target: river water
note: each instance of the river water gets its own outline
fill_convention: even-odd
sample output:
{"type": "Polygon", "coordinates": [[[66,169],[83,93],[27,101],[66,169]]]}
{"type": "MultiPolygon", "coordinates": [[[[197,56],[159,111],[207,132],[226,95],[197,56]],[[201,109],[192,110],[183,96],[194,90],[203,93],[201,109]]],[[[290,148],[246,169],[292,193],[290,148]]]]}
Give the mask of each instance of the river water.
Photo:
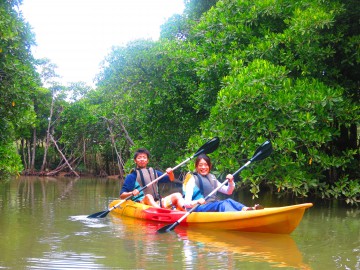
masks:
{"type": "MultiPolygon", "coordinates": [[[[255,201],[269,207],[306,202],[313,202],[314,206],[307,210],[298,228],[290,235],[248,233],[196,230],[179,226],[172,232],[161,234],[155,232],[165,224],[151,223],[130,218],[116,218],[110,213],[104,218],[88,220],[87,216],[106,209],[108,203],[117,197],[120,185],[118,180],[91,178],[49,178],[22,177],[9,181],[0,181],[0,269],[224,269],[312,269],[316,270],[347,269],[360,269],[360,208],[342,206],[338,204],[295,199],[289,199],[285,202],[279,200],[272,194],[265,194],[255,201]]],[[[239,193],[239,200],[250,205],[254,203],[249,197],[239,193]]]]}

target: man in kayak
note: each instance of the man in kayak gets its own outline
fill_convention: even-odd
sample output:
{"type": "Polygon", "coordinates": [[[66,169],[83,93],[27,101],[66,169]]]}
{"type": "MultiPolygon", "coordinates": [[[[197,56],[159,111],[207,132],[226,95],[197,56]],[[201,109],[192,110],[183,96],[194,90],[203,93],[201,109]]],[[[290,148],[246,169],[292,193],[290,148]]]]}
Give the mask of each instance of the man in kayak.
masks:
{"type": "MultiPolygon", "coordinates": [[[[120,198],[124,199],[132,195],[132,201],[140,202],[158,208],[175,208],[184,212],[184,201],[181,193],[177,192],[162,198],[161,197],[158,191],[158,187],[155,183],[149,186],[142,191],[139,192],[140,189],[164,174],[163,173],[148,166],[150,154],[148,150],[144,148],[139,148],[134,155],[134,161],[136,165],[136,169],[126,176],[125,180],[120,192],[120,198]]],[[[167,175],[157,182],[161,183],[166,183],[174,180],[174,175],[172,169],[168,168],[166,171],[167,175]]]]}
{"type": "MultiPolygon", "coordinates": [[[[185,193],[185,208],[189,209],[194,207],[197,203],[201,205],[194,212],[218,212],[239,211],[243,211],[263,209],[262,206],[257,204],[253,207],[248,207],[238,202],[231,199],[221,200],[217,200],[216,193],[214,194],[205,201],[205,197],[221,184],[214,175],[210,173],[212,165],[210,158],[205,154],[200,154],[195,161],[196,173],[192,174],[187,174],[183,184],[183,189],[185,193]]],[[[228,184],[221,187],[218,191],[227,195],[231,195],[235,187],[234,179],[233,175],[229,174],[225,177],[228,179],[228,184]]]]}

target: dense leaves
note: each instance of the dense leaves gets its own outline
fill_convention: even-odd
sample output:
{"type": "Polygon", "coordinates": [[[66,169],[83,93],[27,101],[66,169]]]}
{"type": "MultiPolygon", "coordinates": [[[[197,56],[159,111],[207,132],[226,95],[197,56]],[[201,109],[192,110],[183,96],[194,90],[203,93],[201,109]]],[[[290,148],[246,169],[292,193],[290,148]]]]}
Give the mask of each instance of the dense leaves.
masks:
{"type": "Polygon", "coordinates": [[[21,1],[2,1],[0,4],[0,97],[0,150],[1,154],[0,169],[0,176],[20,172],[21,166],[20,160],[17,155],[14,145],[15,136],[18,129],[30,122],[34,119],[34,113],[31,98],[31,94],[34,90],[38,81],[33,63],[33,59],[30,50],[30,46],[34,44],[33,34],[31,33],[29,24],[25,23],[21,15],[16,10],[21,1]]]}
{"type": "Polygon", "coordinates": [[[225,170],[232,164],[232,170],[236,169],[237,164],[251,155],[249,145],[253,149],[252,142],[260,143],[268,137],[273,143],[275,151],[271,160],[265,162],[251,173],[246,173],[243,180],[251,182],[252,190],[259,190],[260,183],[266,179],[267,184],[272,184],[280,190],[293,192],[298,195],[305,196],[323,183],[327,179],[331,179],[332,170],[339,167],[338,178],[349,177],[344,169],[351,166],[351,161],[356,152],[352,148],[341,151],[335,150],[333,139],[340,135],[336,123],[341,122],[350,124],[354,117],[348,117],[356,109],[348,102],[343,100],[343,89],[332,89],[319,81],[306,79],[289,79],[288,72],[284,67],[276,66],[264,60],[255,60],[245,67],[238,61],[234,61],[234,72],[224,79],[226,86],[219,93],[217,103],[212,109],[210,119],[204,124],[203,129],[211,132],[215,129],[223,140],[222,146],[227,151],[220,154],[218,169],[225,170]],[[227,152],[231,149],[232,153],[227,152]]]}
{"type": "Polygon", "coordinates": [[[161,43],[143,40],[131,43],[125,48],[114,48],[109,58],[109,65],[103,71],[104,78],[99,83],[99,88],[109,100],[104,102],[105,106],[101,108],[102,114],[109,118],[114,114],[121,118],[135,142],[135,147],[147,147],[151,151],[155,161],[159,162],[161,157],[163,164],[174,161],[174,150],[180,151],[186,145],[187,139],[198,125],[198,113],[193,109],[192,93],[196,91],[198,82],[195,72],[193,71],[194,61],[189,53],[184,58],[184,53],[188,51],[185,44],[181,44],[165,41],[161,43]]]}
{"type": "Polygon", "coordinates": [[[225,152],[219,151],[217,157],[219,171],[235,166],[249,155],[254,146],[266,138],[272,138],[277,151],[274,155],[275,165],[258,167],[252,172],[244,172],[243,179],[251,184],[254,195],[258,194],[260,183],[273,185],[280,191],[290,191],[303,197],[322,186],[326,186],[323,190],[333,190],[328,193],[320,191],[322,197],[341,196],[345,195],[332,184],[340,181],[347,184],[344,189],[352,189],[350,201],[354,204],[358,199],[359,186],[342,179],[358,179],[357,169],[359,156],[357,132],[355,128],[359,125],[358,80],[353,76],[358,73],[359,61],[351,61],[354,66],[347,65],[342,57],[345,50],[353,53],[352,60],[359,56],[359,51],[353,48],[353,40],[358,40],[359,30],[348,24],[347,13],[353,14],[353,9],[359,9],[354,1],[339,2],[307,1],[220,1],[215,8],[209,11],[192,31],[187,40],[197,44],[198,60],[196,69],[201,81],[196,96],[197,100],[204,109],[211,108],[211,116],[202,127],[202,134],[218,134],[225,144],[225,152]],[[233,160],[234,154],[237,160],[233,160]]]}
{"type": "MultiPolygon", "coordinates": [[[[104,60],[94,90],[81,83],[74,83],[69,86],[53,85],[49,89],[36,87],[36,75],[31,65],[32,60],[27,50],[32,40],[26,26],[9,6],[2,7],[0,23],[6,24],[6,30],[0,40],[4,53],[0,51],[1,77],[11,88],[3,92],[0,109],[5,116],[1,126],[7,139],[6,145],[10,144],[16,133],[19,139],[26,140],[25,150],[31,148],[42,154],[42,146],[35,141],[44,141],[50,130],[65,156],[76,161],[77,171],[98,174],[118,174],[122,176],[133,167],[132,152],[139,147],[146,147],[152,152],[151,165],[161,169],[174,165],[215,135],[221,138],[221,146],[212,155],[216,175],[236,171],[266,139],[271,139],[275,151],[270,158],[242,172],[240,187],[249,188],[255,198],[262,188],[269,188],[281,195],[291,193],[300,196],[316,195],[325,198],[345,199],[348,203],[355,204],[359,201],[359,70],[360,59],[359,54],[360,31],[358,25],[360,10],[356,0],[325,1],[321,0],[259,0],[251,1],[231,0],[215,1],[187,0],[184,13],[173,16],[161,27],[161,40],[137,40],[121,47],[114,47],[104,60]],[[10,53],[9,48],[19,48],[16,54],[10,53]],[[6,77],[15,67],[16,71],[10,78],[6,77]],[[23,35],[17,36],[18,28],[24,30],[23,35]],[[64,91],[73,93],[65,100],[64,91]],[[21,109],[13,105],[20,103],[21,109]]],[[[60,161],[55,148],[51,145],[47,168],[51,169],[60,161]]],[[[47,61],[40,61],[44,66],[42,78],[48,81],[56,75],[47,61]]],[[[189,164],[183,171],[193,169],[193,164],[189,164]]],[[[24,164],[29,156],[22,154],[24,164]]]]}

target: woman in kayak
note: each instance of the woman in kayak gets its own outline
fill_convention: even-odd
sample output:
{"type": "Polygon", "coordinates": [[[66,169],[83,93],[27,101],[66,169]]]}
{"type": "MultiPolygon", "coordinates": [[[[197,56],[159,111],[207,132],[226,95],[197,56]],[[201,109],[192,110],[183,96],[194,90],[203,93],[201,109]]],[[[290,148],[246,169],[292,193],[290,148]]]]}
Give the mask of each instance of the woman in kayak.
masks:
{"type": "MultiPolygon", "coordinates": [[[[185,179],[183,187],[185,194],[185,202],[184,206],[188,209],[193,208],[196,204],[200,204],[194,212],[218,212],[239,211],[243,211],[263,209],[262,206],[257,204],[253,207],[248,207],[238,202],[231,199],[217,200],[215,193],[206,200],[204,198],[216,188],[221,185],[214,175],[210,173],[212,166],[210,158],[205,154],[200,154],[195,161],[196,172],[193,174],[188,174],[185,179]]],[[[225,194],[231,195],[235,188],[234,177],[230,173],[226,177],[228,180],[228,184],[221,187],[218,191],[225,194]]]]}

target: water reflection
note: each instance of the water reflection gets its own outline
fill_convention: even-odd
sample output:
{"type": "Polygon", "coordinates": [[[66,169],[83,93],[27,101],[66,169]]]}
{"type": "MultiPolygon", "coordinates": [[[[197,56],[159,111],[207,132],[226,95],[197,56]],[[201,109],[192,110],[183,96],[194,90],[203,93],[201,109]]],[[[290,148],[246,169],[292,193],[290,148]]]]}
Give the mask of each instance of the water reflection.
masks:
{"type": "MultiPolygon", "coordinates": [[[[119,195],[119,181],[91,178],[51,178],[21,177],[8,182],[0,181],[0,269],[148,269],[271,269],[275,268],[290,269],[310,269],[309,264],[315,270],[342,269],[360,269],[360,210],[356,208],[328,206],[315,202],[314,207],[306,211],[299,227],[290,235],[268,235],[252,233],[209,231],[178,226],[174,232],[163,234],[155,233],[165,224],[148,222],[126,217],[119,218],[110,214],[104,219],[87,219],[87,215],[106,209],[109,203],[119,195]]],[[[283,205],[294,204],[296,200],[282,202],[275,200],[260,203],[267,205],[283,205]]],[[[250,197],[241,201],[251,201],[250,197]]]]}
{"type": "MultiPolygon", "coordinates": [[[[236,262],[266,262],[269,266],[278,268],[289,267],[299,269],[311,269],[311,267],[303,262],[303,257],[291,235],[255,233],[250,233],[227,231],[208,231],[204,230],[180,227],[176,228],[175,232],[171,232],[167,234],[157,234],[156,231],[165,225],[157,223],[125,217],[118,217],[110,215],[118,238],[135,240],[142,242],[137,247],[136,243],[133,247],[135,254],[143,252],[149,256],[153,256],[162,252],[158,250],[161,243],[171,242],[172,246],[174,241],[181,243],[182,257],[179,258],[184,267],[190,269],[208,269],[209,265],[220,269],[223,265],[228,269],[236,269],[236,262]],[[160,242],[160,245],[154,244],[155,241],[160,242]],[[140,248],[145,250],[139,252],[140,248]]],[[[167,256],[171,257],[168,252],[167,256]]]]}
{"type": "Polygon", "coordinates": [[[46,177],[42,178],[34,177],[20,177],[17,182],[17,191],[19,199],[24,203],[29,202],[32,204],[38,199],[41,199],[42,202],[45,202],[49,200],[53,202],[54,194],[59,201],[65,199],[70,195],[73,190],[74,186],[78,179],[70,178],[65,178],[57,179],[53,177],[46,177]],[[49,185],[54,187],[56,188],[49,188],[49,185]]]}
{"type": "Polygon", "coordinates": [[[182,269],[178,267],[181,262],[179,255],[178,250],[182,248],[182,244],[177,239],[177,235],[168,235],[171,237],[160,238],[156,232],[159,227],[158,224],[143,222],[139,220],[127,217],[123,218],[117,218],[110,215],[114,236],[115,237],[121,239],[121,243],[125,246],[126,253],[125,255],[134,265],[134,269],[153,269],[157,268],[164,263],[168,266],[167,269],[182,269]]]}
{"type": "Polygon", "coordinates": [[[268,262],[274,267],[294,267],[300,269],[310,269],[310,267],[303,263],[303,258],[295,242],[290,235],[269,234],[255,233],[250,233],[218,231],[213,233],[211,232],[188,230],[182,238],[198,243],[203,244],[205,249],[209,249],[209,252],[216,252],[225,253],[241,261],[258,262],[268,262]]]}

